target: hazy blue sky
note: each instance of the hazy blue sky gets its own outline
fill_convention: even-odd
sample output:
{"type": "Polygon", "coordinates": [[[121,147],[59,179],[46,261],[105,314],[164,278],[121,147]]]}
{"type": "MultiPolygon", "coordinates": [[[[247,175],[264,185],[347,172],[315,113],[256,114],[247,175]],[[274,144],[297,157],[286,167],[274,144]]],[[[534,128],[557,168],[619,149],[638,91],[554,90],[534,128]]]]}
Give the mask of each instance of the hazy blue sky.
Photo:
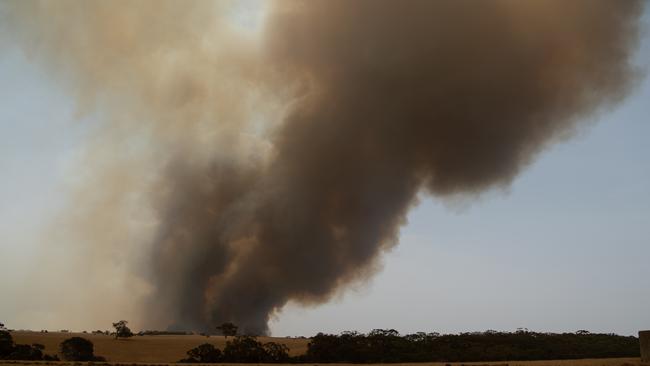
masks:
{"type": "MultiPolygon", "coordinates": [[[[492,191],[473,201],[444,203],[423,195],[420,205],[409,214],[409,224],[402,229],[400,246],[384,257],[384,269],[368,283],[349,290],[336,300],[316,308],[287,307],[271,325],[274,335],[310,335],[317,331],[368,330],[379,327],[394,328],[402,332],[427,331],[453,332],[490,329],[511,330],[521,327],[544,331],[573,331],[579,329],[630,334],[650,326],[650,82],[645,78],[625,102],[599,117],[566,143],[552,146],[521,174],[507,191],[492,191]]],[[[79,152],[85,125],[77,119],[74,101],[46,72],[10,45],[0,48],[0,204],[0,320],[15,328],[39,326],[24,320],[31,309],[28,300],[48,302],[28,287],[39,239],[34,228],[44,226],[62,203],[66,168],[79,152]]],[[[650,42],[646,36],[636,62],[646,68],[650,61],[650,42]]]]}

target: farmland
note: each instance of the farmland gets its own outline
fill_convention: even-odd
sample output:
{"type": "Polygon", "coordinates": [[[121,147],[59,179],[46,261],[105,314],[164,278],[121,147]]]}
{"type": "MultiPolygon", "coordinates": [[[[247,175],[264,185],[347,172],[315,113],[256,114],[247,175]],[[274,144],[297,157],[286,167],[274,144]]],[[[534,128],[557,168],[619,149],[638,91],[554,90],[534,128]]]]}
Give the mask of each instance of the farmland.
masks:
{"type": "MultiPolygon", "coordinates": [[[[561,349],[556,349],[555,358],[577,358],[558,360],[552,357],[538,358],[516,358],[529,361],[509,361],[508,357],[499,358],[481,343],[477,343],[450,359],[473,360],[478,362],[427,362],[411,363],[415,361],[427,361],[423,359],[396,361],[394,357],[408,357],[398,348],[391,348],[390,342],[379,348],[360,348],[353,351],[365,356],[359,359],[346,354],[346,347],[362,344],[376,342],[377,331],[366,336],[358,333],[344,333],[340,336],[318,335],[311,339],[302,337],[298,338],[260,337],[259,342],[272,342],[285,345],[290,356],[298,356],[293,361],[313,364],[317,361],[334,365],[350,362],[373,363],[377,364],[386,362],[397,365],[462,366],[637,366],[642,364],[637,356],[637,349],[624,351],[629,337],[623,337],[612,335],[571,334],[557,335],[549,335],[547,340],[559,337],[565,342],[569,342],[573,337],[584,342],[591,342],[600,338],[611,341],[623,351],[616,354],[590,353],[583,353],[583,358],[562,356],[561,349]],[[332,341],[347,340],[337,348],[332,341]],[[327,353],[322,353],[324,344],[329,346],[327,353]],[[483,350],[479,355],[474,352],[479,348],[483,350]],[[623,341],[619,346],[613,341],[623,341]]],[[[186,357],[186,352],[202,344],[208,343],[222,350],[230,339],[221,336],[183,335],[140,335],[125,339],[116,339],[112,336],[104,334],[53,332],[13,331],[12,336],[16,344],[42,344],[45,353],[53,355],[59,353],[59,345],[66,339],[73,337],[84,337],[94,344],[95,355],[103,357],[111,365],[149,364],[154,365],[173,364],[186,357]]],[[[515,337],[507,342],[501,340],[500,347],[511,346],[510,351],[517,351],[515,345],[532,336],[541,345],[546,344],[555,349],[552,343],[544,343],[544,339],[539,333],[481,333],[453,336],[433,337],[437,340],[447,338],[459,344],[467,346],[471,340],[494,341],[502,337],[515,337]]],[[[7,361],[0,361],[0,366],[15,365],[46,365],[50,364],[59,366],[74,365],[79,363],[51,361],[7,361]]],[[[431,345],[438,353],[442,351],[443,342],[431,345]]],[[[405,337],[381,338],[382,342],[390,339],[397,341],[409,339],[405,337]]],[[[601,342],[598,350],[608,348],[608,343],[601,342]]],[[[501,356],[515,353],[501,353],[501,356]]],[[[436,361],[435,357],[428,360],[436,361]]]]}
{"type": "MultiPolygon", "coordinates": [[[[409,363],[389,364],[395,366],[638,366],[642,365],[639,358],[617,358],[613,359],[594,359],[572,360],[531,361],[500,362],[488,363],[477,362],[475,363],[409,363]]],[[[76,362],[49,362],[27,361],[0,361],[0,366],[37,366],[41,365],[64,366],[78,366],[82,363],[76,362]]],[[[131,366],[142,365],[161,366],[169,364],[164,362],[151,363],[137,362],[109,362],[108,364],[112,366],[131,366]]],[[[334,364],[327,364],[331,366],[350,365],[348,364],[334,364]]],[[[288,365],[296,365],[294,364],[285,364],[288,365]]],[[[281,366],[284,364],[276,364],[281,366]]],[[[317,366],[315,363],[311,365],[317,366]]],[[[231,364],[236,366],[237,364],[231,364]]]]}
{"type": "MultiPolygon", "coordinates": [[[[180,335],[154,335],[136,336],[126,339],[116,339],[110,335],[83,333],[69,333],[51,332],[47,333],[18,331],[12,333],[15,342],[19,344],[29,344],[38,343],[45,346],[45,353],[56,354],[60,343],[65,339],[75,336],[83,337],[93,342],[96,355],[105,357],[108,361],[120,363],[126,362],[133,363],[169,363],[176,362],[185,357],[187,351],[203,343],[210,343],[222,349],[225,345],[226,339],[222,336],[180,335]]],[[[284,338],[260,337],[259,341],[266,342],[270,341],[285,344],[289,349],[290,356],[304,354],[307,349],[308,339],[302,338],[284,338]]]]}

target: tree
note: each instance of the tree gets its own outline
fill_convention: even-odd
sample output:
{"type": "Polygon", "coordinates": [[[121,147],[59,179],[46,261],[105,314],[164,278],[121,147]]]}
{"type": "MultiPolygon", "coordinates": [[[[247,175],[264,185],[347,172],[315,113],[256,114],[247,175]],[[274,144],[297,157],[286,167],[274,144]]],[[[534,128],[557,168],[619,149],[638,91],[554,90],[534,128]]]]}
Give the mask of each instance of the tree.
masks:
{"type": "Polygon", "coordinates": [[[265,362],[276,363],[286,363],[290,360],[289,353],[289,348],[285,344],[281,344],[273,342],[268,342],[263,345],[263,347],[266,352],[266,358],[265,362]]]}
{"type": "Polygon", "coordinates": [[[16,344],[13,348],[12,352],[5,358],[13,360],[26,360],[37,361],[43,359],[43,354],[44,346],[40,344],[33,344],[32,346],[24,344],[16,344]]]}
{"type": "Polygon", "coordinates": [[[211,344],[206,343],[187,351],[188,358],[184,359],[179,362],[183,363],[216,363],[222,361],[222,354],[220,350],[216,348],[211,344]]]}
{"type": "Polygon", "coordinates": [[[94,353],[94,346],[92,342],[84,338],[78,337],[73,337],[65,340],[60,344],[59,350],[64,360],[69,361],[105,361],[103,357],[95,356],[94,353]]]}
{"type": "Polygon", "coordinates": [[[263,346],[255,337],[247,336],[236,336],[233,341],[228,341],[223,351],[223,362],[244,363],[259,363],[264,362],[267,358],[267,353],[263,346]]]}
{"type": "Polygon", "coordinates": [[[14,344],[11,334],[7,331],[0,330],[0,360],[4,359],[11,360],[23,360],[36,361],[45,360],[52,361],[59,359],[55,356],[43,354],[45,349],[44,345],[35,343],[31,345],[19,344],[14,344]]]}
{"type": "Polygon", "coordinates": [[[115,336],[116,339],[121,338],[128,338],[133,336],[133,335],[132,331],[128,328],[127,323],[129,323],[125,320],[121,320],[115,323],[112,323],[113,327],[116,329],[115,336]]]}
{"type": "Polygon", "coordinates": [[[216,329],[220,331],[226,338],[229,336],[236,336],[237,334],[238,328],[234,323],[230,322],[226,322],[216,327],[216,329]]]}
{"type": "Polygon", "coordinates": [[[12,351],[14,346],[13,339],[11,335],[8,331],[0,330],[0,359],[6,358],[12,351]]]}

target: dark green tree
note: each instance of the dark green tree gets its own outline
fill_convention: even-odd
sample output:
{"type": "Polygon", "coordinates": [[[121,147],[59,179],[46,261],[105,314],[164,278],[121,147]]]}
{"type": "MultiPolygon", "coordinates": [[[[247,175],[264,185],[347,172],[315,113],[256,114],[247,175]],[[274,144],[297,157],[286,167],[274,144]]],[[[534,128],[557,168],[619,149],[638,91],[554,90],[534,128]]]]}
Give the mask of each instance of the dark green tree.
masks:
{"type": "Polygon", "coordinates": [[[92,342],[84,338],[78,337],[74,337],[64,340],[60,345],[59,350],[64,360],[69,361],[104,361],[104,358],[94,355],[94,346],[92,342]]]}
{"type": "Polygon", "coordinates": [[[220,331],[222,335],[223,335],[227,338],[229,336],[237,336],[238,326],[231,322],[226,322],[216,327],[216,329],[220,331]]]}
{"type": "Polygon", "coordinates": [[[220,350],[216,348],[211,344],[206,343],[187,351],[188,358],[182,360],[179,362],[186,363],[216,363],[222,361],[222,354],[220,350]]]}
{"type": "Polygon", "coordinates": [[[43,354],[44,346],[40,344],[35,344],[31,346],[24,344],[16,344],[13,348],[12,352],[7,356],[7,359],[16,360],[24,360],[37,361],[43,359],[43,354]]]}
{"type": "Polygon", "coordinates": [[[585,331],[558,334],[533,332],[523,328],[513,332],[503,332],[491,331],[441,335],[437,333],[418,333],[401,336],[397,331],[377,329],[367,334],[362,334],[355,332],[344,332],[339,335],[324,334],[320,333],[311,338],[304,361],[316,363],[335,362],[368,363],[419,362],[484,362],[504,360],[539,360],[632,357],[638,357],[639,353],[638,338],[631,336],[620,336],[613,334],[596,334],[585,331]]]}
{"type": "Polygon", "coordinates": [[[13,339],[11,335],[8,331],[0,330],[0,359],[3,359],[7,357],[12,351],[14,346],[13,339]]]}
{"type": "Polygon", "coordinates": [[[266,358],[264,362],[275,363],[287,363],[290,359],[289,353],[289,348],[284,344],[277,343],[273,342],[268,342],[263,345],[266,354],[265,356],[266,358]]]}
{"type": "Polygon", "coordinates": [[[116,331],[115,332],[115,337],[116,339],[121,338],[128,338],[133,336],[134,335],[127,325],[129,323],[125,320],[120,320],[120,321],[113,323],[112,324],[116,331]]]}
{"type": "Polygon", "coordinates": [[[236,336],[232,341],[228,341],[223,351],[223,362],[244,363],[260,363],[266,361],[266,351],[263,346],[255,337],[249,336],[236,336]]]}

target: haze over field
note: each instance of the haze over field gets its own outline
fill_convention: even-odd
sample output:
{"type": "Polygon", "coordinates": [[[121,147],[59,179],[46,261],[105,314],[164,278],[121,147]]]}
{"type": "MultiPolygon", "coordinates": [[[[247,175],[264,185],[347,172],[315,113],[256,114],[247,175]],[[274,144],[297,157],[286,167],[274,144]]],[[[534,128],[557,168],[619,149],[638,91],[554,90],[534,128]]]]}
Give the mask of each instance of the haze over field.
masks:
{"type": "MultiPolygon", "coordinates": [[[[610,111],[639,90],[648,96],[643,67],[634,59],[642,38],[643,1],[411,1],[406,4],[383,0],[243,2],[184,1],[59,1],[5,1],[0,4],[0,46],[9,51],[20,49],[58,92],[74,99],[75,124],[56,131],[76,141],[65,162],[64,198],[46,224],[39,225],[37,241],[48,242],[24,264],[10,270],[27,273],[24,289],[8,284],[9,268],[0,283],[11,300],[1,305],[20,327],[35,327],[19,307],[42,296],[51,308],[38,308],[29,315],[41,324],[72,324],[90,328],[114,317],[127,317],[143,329],[212,330],[215,324],[233,320],[245,333],[268,334],[270,321],[288,304],[312,306],[327,303],[348,288],[365,284],[380,269],[382,256],[397,245],[408,215],[421,199],[468,203],[487,191],[509,189],[516,177],[556,143],[569,140],[602,113],[610,111]]],[[[621,225],[616,232],[625,240],[630,235],[631,259],[646,254],[650,209],[645,182],[650,182],[644,135],[620,159],[639,163],[639,186],[630,192],[639,200],[632,231],[621,225]]],[[[422,290],[448,283],[447,291],[430,294],[434,299],[454,296],[454,285],[483,275],[470,272],[420,280],[422,290]]],[[[643,286],[648,266],[590,289],[607,297],[628,283],[643,286]]],[[[560,278],[501,290],[507,293],[564,291],[560,278]]],[[[641,287],[634,292],[635,324],[650,326],[650,315],[638,309],[650,304],[650,297],[641,287]]],[[[481,225],[467,225],[456,230],[481,233],[481,225]]],[[[613,304],[608,317],[616,319],[621,308],[613,304]]],[[[600,243],[616,253],[618,241],[600,243]]],[[[632,114],[631,120],[648,111],[646,105],[632,114]]],[[[602,270],[618,273],[626,263],[602,270]]],[[[2,127],[10,132],[21,116],[2,127]]],[[[402,277],[403,288],[418,280],[402,277]]],[[[606,177],[610,167],[593,168],[606,177]]],[[[467,251],[465,258],[488,258],[467,251]]],[[[503,320],[503,327],[526,319],[503,320]]],[[[607,327],[593,318],[591,327],[607,327]]],[[[550,243],[554,256],[564,254],[550,243]]],[[[9,241],[1,250],[15,250],[9,241]]],[[[558,205],[548,216],[563,212],[558,205]]],[[[505,264],[517,265],[505,255],[505,264]]],[[[638,131],[649,132],[645,122],[638,131]]],[[[510,210],[515,218],[522,208],[510,210]]],[[[541,233],[524,233],[524,239],[541,233]]]]}

